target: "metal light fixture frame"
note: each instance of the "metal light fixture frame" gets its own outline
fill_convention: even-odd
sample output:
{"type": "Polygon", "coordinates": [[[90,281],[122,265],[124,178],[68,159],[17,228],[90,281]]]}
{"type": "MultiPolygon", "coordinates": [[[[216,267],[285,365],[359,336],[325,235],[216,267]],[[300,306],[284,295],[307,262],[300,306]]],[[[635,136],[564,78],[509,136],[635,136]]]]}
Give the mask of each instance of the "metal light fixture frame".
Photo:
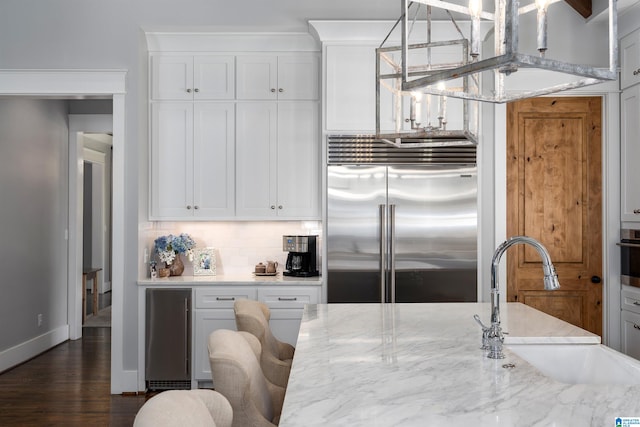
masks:
{"type": "MultiPolygon", "coordinates": [[[[447,93],[447,95],[462,98],[497,103],[502,103],[515,100],[545,95],[561,91],[587,86],[617,79],[618,70],[617,11],[617,0],[609,0],[608,16],[609,34],[609,69],[604,69],[545,58],[543,54],[539,56],[518,53],[518,16],[537,10],[534,3],[520,8],[517,0],[495,0],[495,13],[480,11],[479,17],[494,22],[496,56],[466,63],[457,67],[434,71],[428,75],[410,80],[409,70],[407,66],[409,48],[408,37],[409,31],[408,0],[401,0],[402,10],[402,91],[422,90],[434,93],[430,87],[439,82],[477,74],[487,71],[494,71],[495,87],[492,95],[469,92],[447,93]],[[519,68],[534,68],[576,76],[581,79],[535,90],[516,92],[508,92],[505,88],[505,77],[519,68]]],[[[467,15],[471,17],[472,13],[468,7],[439,0],[413,0],[413,2],[467,15]]]]}
{"type": "Polygon", "coordinates": [[[427,147],[453,145],[457,146],[476,145],[479,114],[477,103],[462,95],[469,93],[479,93],[479,83],[477,79],[469,75],[461,77],[462,85],[455,88],[439,88],[436,82],[409,91],[404,89],[408,77],[428,77],[437,72],[468,64],[469,60],[469,43],[451,15],[451,20],[459,35],[460,39],[431,42],[431,7],[427,6],[427,20],[426,42],[409,44],[408,9],[407,3],[403,0],[404,14],[396,23],[380,46],[376,51],[376,136],[384,142],[400,147],[427,147]],[[414,116],[405,120],[411,123],[411,130],[403,130],[403,99],[410,96],[418,90],[422,93],[443,97],[450,96],[462,98],[462,129],[446,129],[446,117],[439,117],[439,126],[419,126],[419,122],[414,124],[414,116]],[[394,103],[395,131],[391,132],[381,130],[381,90],[387,88],[395,97],[394,103]],[[431,50],[444,47],[460,47],[460,60],[452,63],[437,64],[431,61],[431,50]],[[408,51],[423,49],[429,51],[427,64],[412,66],[407,64],[408,51]],[[385,46],[387,39],[402,20],[402,45],[385,46]],[[382,73],[382,63],[393,71],[382,73]],[[401,62],[394,59],[393,53],[400,53],[401,62]],[[393,84],[386,83],[391,80],[393,84]],[[469,124],[474,124],[473,129],[469,124]]]}

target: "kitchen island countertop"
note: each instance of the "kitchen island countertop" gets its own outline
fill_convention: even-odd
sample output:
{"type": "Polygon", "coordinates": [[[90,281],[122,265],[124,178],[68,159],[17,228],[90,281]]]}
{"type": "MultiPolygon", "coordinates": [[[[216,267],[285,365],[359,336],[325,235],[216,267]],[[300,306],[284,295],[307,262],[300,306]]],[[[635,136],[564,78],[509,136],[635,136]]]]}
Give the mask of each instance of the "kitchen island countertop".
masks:
{"type": "Polygon", "coordinates": [[[490,310],[488,303],[446,303],[440,304],[334,304],[308,305],[305,309],[279,427],[316,426],[554,426],[615,426],[615,417],[640,417],[640,386],[568,384],[553,380],[509,350],[509,345],[545,343],[599,344],[600,337],[519,303],[504,304],[502,311],[502,325],[506,333],[505,359],[491,360],[481,348],[481,330],[472,317],[477,313],[487,324],[490,310]]]}

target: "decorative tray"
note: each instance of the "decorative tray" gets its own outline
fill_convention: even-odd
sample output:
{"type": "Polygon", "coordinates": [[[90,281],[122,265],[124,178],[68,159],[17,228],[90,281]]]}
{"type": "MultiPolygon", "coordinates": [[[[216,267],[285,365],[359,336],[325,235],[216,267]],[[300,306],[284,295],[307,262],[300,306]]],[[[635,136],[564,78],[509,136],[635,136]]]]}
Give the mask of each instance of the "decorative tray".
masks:
{"type": "Polygon", "coordinates": [[[270,273],[260,273],[254,272],[252,273],[256,276],[275,276],[279,274],[278,272],[270,273]]]}

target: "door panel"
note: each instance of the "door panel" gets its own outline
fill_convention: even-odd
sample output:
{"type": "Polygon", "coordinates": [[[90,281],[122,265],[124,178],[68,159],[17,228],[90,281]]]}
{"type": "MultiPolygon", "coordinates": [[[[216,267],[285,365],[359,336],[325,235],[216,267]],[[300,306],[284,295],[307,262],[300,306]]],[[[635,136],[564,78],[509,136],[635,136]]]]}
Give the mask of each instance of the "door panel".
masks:
{"type": "Polygon", "coordinates": [[[386,195],[386,166],[329,166],[327,179],[328,183],[327,202],[328,213],[327,226],[328,302],[380,302],[380,237],[380,205],[385,203],[386,195]]]}
{"type": "Polygon", "coordinates": [[[591,276],[602,277],[601,158],[601,99],[597,97],[543,97],[514,102],[507,105],[507,236],[526,235],[538,240],[546,247],[557,270],[561,286],[561,291],[543,291],[541,260],[534,248],[518,245],[508,253],[507,300],[525,303],[597,334],[602,332],[602,283],[591,283],[591,276]]]}
{"type": "Polygon", "coordinates": [[[477,175],[475,166],[425,166],[395,165],[389,166],[388,187],[389,206],[395,205],[395,232],[389,231],[390,240],[394,234],[396,282],[396,302],[476,301],[477,241],[477,175]]]}

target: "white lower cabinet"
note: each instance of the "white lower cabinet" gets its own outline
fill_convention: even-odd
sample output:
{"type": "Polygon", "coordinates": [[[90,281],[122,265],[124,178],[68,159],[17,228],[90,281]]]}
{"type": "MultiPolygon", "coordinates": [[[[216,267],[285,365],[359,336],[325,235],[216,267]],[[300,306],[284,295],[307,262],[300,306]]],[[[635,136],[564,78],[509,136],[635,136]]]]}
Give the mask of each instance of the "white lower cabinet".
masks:
{"type": "Polygon", "coordinates": [[[623,353],[640,360],[640,314],[635,313],[623,310],[622,313],[622,337],[623,353]]]}
{"type": "Polygon", "coordinates": [[[193,379],[200,384],[207,385],[212,382],[208,353],[208,336],[217,329],[227,329],[236,330],[236,326],[233,305],[237,299],[250,299],[262,301],[269,306],[271,313],[270,327],[277,338],[295,346],[305,303],[306,304],[320,303],[320,286],[258,286],[235,285],[233,286],[207,287],[195,288],[194,297],[194,321],[193,336],[194,344],[193,379]]]}
{"type": "Polygon", "coordinates": [[[256,299],[257,295],[255,287],[234,286],[232,287],[204,287],[195,289],[194,317],[194,363],[193,367],[194,379],[199,382],[212,382],[208,350],[208,337],[216,329],[227,329],[236,330],[235,318],[233,308],[234,302],[239,299],[256,299]]]}
{"type": "Polygon", "coordinates": [[[622,348],[623,353],[640,360],[640,289],[627,286],[623,286],[621,302],[622,348]]]}
{"type": "Polygon", "coordinates": [[[269,287],[269,288],[258,288],[258,300],[264,302],[270,309],[271,316],[270,321],[270,327],[275,337],[282,341],[290,343],[295,347],[297,340],[302,315],[305,304],[315,304],[320,302],[319,288],[315,287],[269,287]]]}

